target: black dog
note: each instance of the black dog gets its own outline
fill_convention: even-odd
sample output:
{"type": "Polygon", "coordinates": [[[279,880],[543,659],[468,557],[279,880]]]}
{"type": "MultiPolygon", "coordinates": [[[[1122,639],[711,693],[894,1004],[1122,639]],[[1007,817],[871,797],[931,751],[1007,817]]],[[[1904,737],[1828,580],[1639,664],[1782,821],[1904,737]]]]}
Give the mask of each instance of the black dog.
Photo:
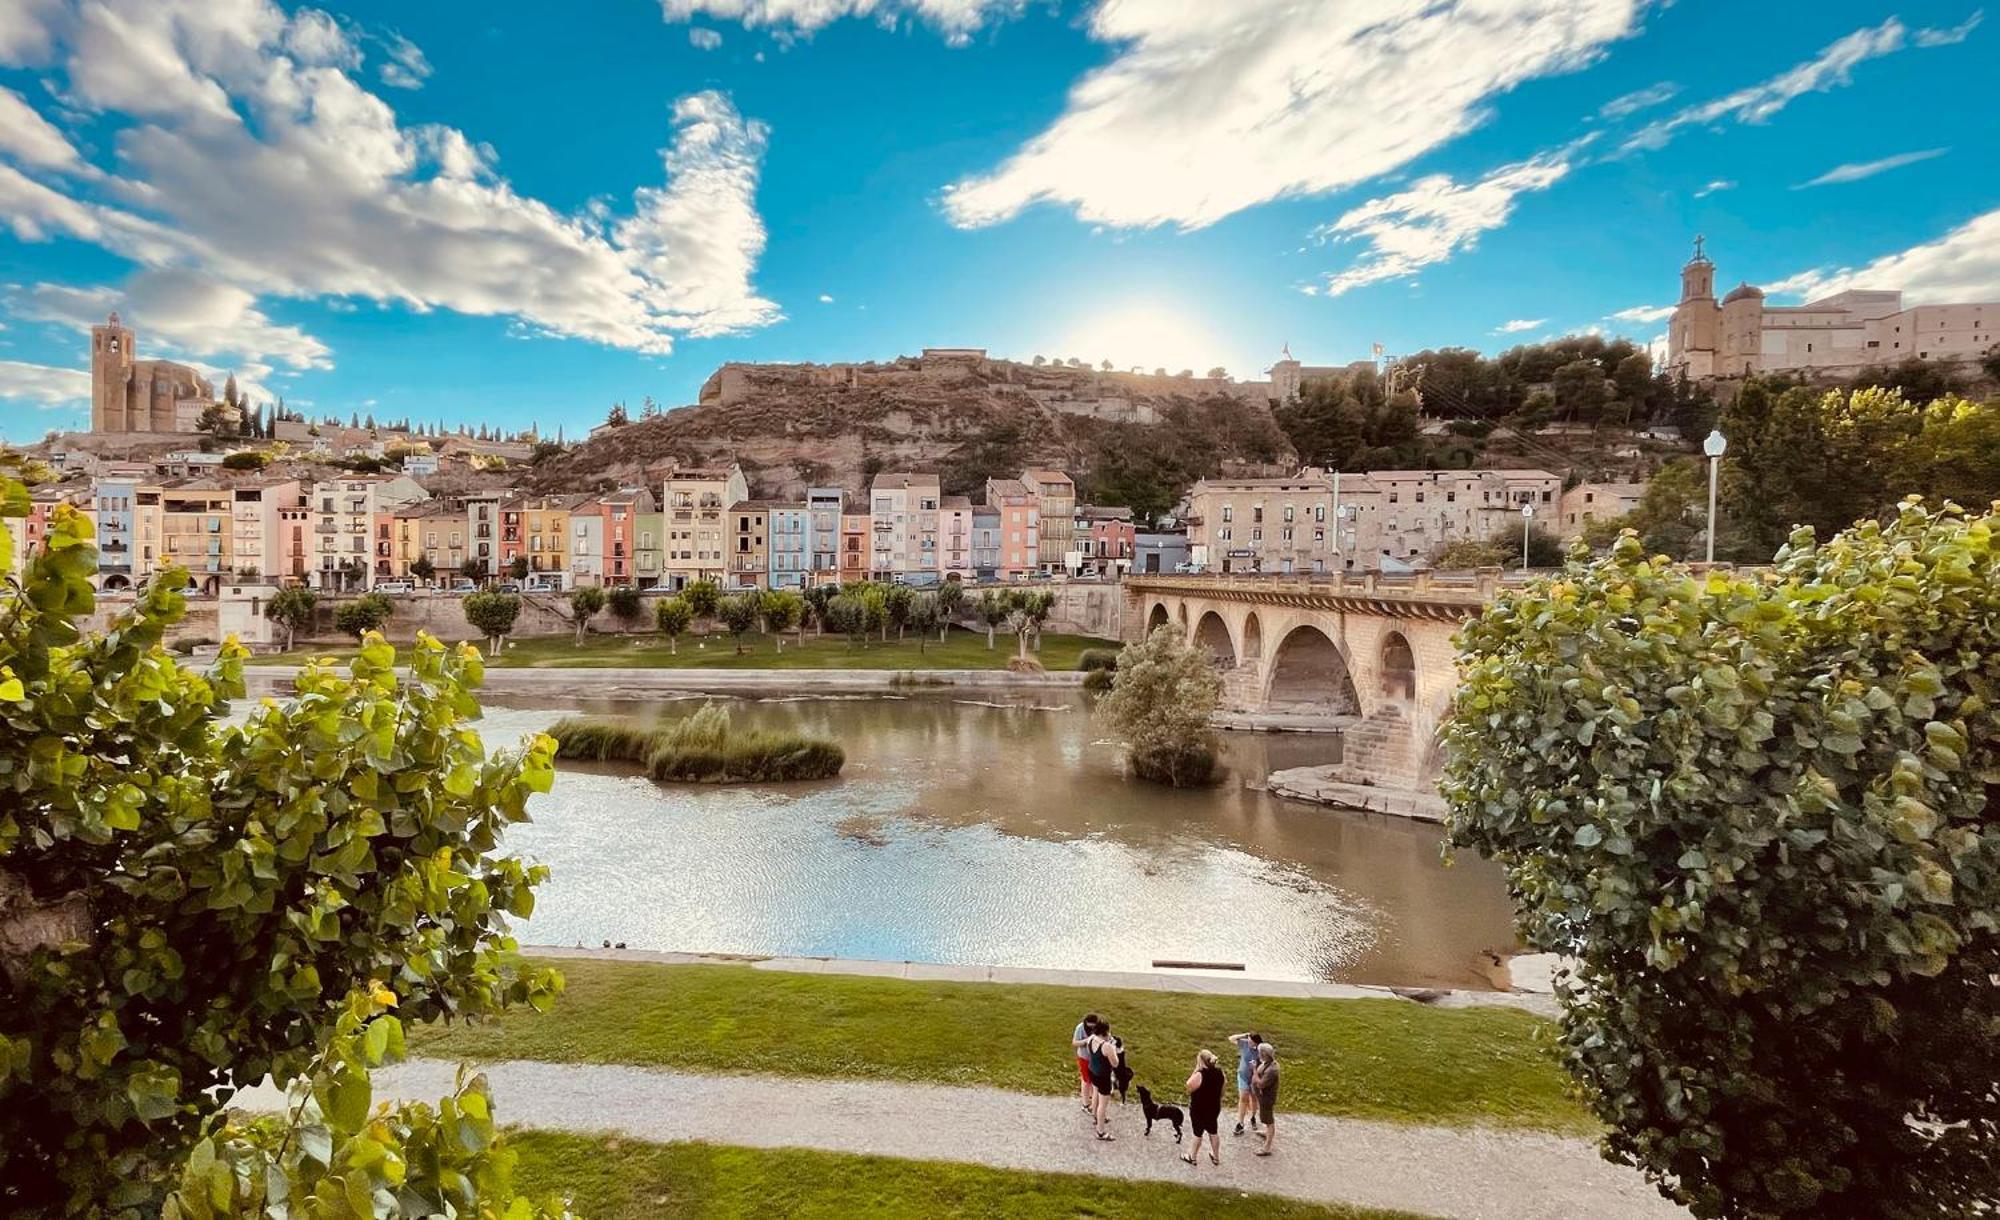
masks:
{"type": "Polygon", "coordinates": [[[1141,1084],[1138,1089],[1142,1110],[1146,1123],[1145,1134],[1149,1136],[1153,1124],[1157,1121],[1171,1124],[1175,1132],[1175,1141],[1178,1145],[1182,1141],[1183,1110],[1177,1105],[1155,1103],[1149,1090],[1141,1084]]]}
{"type": "Polygon", "coordinates": [[[1134,1075],[1125,1046],[1121,1039],[1115,1035],[1112,1040],[1118,1051],[1119,1060],[1113,1071],[1113,1084],[1122,1106],[1127,1100],[1127,1092],[1134,1075]]]}

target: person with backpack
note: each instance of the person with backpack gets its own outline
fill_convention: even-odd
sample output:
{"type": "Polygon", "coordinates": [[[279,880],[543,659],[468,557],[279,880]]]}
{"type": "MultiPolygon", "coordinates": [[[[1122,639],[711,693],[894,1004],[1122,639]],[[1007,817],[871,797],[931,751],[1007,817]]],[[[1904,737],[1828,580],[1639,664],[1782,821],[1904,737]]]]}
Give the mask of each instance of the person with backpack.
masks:
{"type": "Polygon", "coordinates": [[[1089,1066],[1088,1041],[1099,1018],[1097,1013],[1093,1012],[1086,1015],[1074,1029],[1071,1043],[1076,1060],[1080,1083],[1079,1099],[1085,1113],[1094,1113],[1095,1096],[1092,1084],[1089,1066]]]}

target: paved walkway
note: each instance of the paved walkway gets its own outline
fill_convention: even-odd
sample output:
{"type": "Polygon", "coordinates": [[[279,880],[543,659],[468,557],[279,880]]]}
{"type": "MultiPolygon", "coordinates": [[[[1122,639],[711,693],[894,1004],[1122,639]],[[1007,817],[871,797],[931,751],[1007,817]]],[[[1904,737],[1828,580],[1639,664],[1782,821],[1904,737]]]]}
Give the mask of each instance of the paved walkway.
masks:
{"type": "MultiPolygon", "coordinates": [[[[1159,1125],[1147,1139],[1136,1097],[1112,1115],[1113,1142],[1092,1140],[1088,1120],[1073,1099],[1032,1096],[985,1088],[747,1076],[720,1077],[625,1067],[508,1061],[484,1066],[503,1123],[547,1130],[612,1133],[655,1142],[698,1141],[757,1147],[789,1147],[972,1163],[1002,1168],[1171,1181],[1469,1220],[1649,1220],[1683,1216],[1631,1171],[1605,1163],[1586,1141],[1530,1132],[1401,1126],[1355,1120],[1280,1114],[1280,1144],[1272,1158],[1254,1157],[1252,1137],[1233,1138],[1224,1127],[1222,1165],[1179,1163],[1170,1129],[1159,1125]]],[[[416,1060],[377,1073],[377,1097],[433,1101],[451,1091],[455,1066],[442,1061],[416,1060]]],[[[242,1095],[245,1108],[276,1108],[280,1095],[269,1087],[242,1095]]]]}

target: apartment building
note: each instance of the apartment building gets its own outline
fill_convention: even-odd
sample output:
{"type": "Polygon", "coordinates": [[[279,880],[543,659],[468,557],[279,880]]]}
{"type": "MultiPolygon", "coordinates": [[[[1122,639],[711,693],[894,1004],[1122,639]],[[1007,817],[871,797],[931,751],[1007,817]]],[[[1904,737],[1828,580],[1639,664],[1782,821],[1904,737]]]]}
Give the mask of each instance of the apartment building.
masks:
{"type": "Polygon", "coordinates": [[[769,511],[768,551],[769,557],[768,582],[770,588],[800,589],[809,583],[811,574],[811,512],[806,502],[772,504],[769,511]]]}
{"type": "Polygon", "coordinates": [[[972,573],[972,527],[973,505],[967,496],[947,496],[942,499],[939,512],[939,540],[942,572],[945,579],[968,579],[972,573]]]}
{"type": "Polygon", "coordinates": [[[508,490],[471,493],[465,497],[467,563],[477,579],[498,576],[502,571],[500,535],[500,505],[513,495],[508,490]]]}
{"type": "Polygon", "coordinates": [[[998,510],[1000,518],[1000,538],[995,579],[1014,580],[1039,569],[1040,559],[1040,498],[1020,479],[988,479],[986,486],[986,504],[998,510]]]}
{"type": "Polygon", "coordinates": [[[1615,519],[1636,510],[1643,499],[1646,485],[1642,483],[1597,483],[1580,483],[1562,492],[1559,503],[1559,527],[1552,531],[1565,540],[1575,539],[1594,521],[1615,519]]]}
{"type": "Polygon", "coordinates": [[[569,565],[566,581],[569,586],[601,586],[605,583],[606,563],[605,516],[601,502],[592,497],[582,497],[572,502],[568,516],[569,540],[569,565]]]}
{"type": "Polygon", "coordinates": [[[499,507],[499,563],[502,571],[512,571],[517,560],[525,560],[529,575],[569,574],[569,545],[573,507],[580,498],[569,496],[519,496],[503,501],[499,507]]]}
{"type": "MultiPolygon", "coordinates": [[[[386,580],[413,580],[419,578],[412,568],[425,555],[420,515],[431,507],[431,501],[420,501],[413,504],[393,507],[375,514],[374,579],[376,583],[386,580]]],[[[449,579],[457,574],[437,569],[433,559],[433,578],[449,579]]]]}
{"type": "Polygon", "coordinates": [[[880,579],[920,585],[937,583],[941,578],[939,543],[939,512],[942,498],[937,475],[908,472],[887,472],[877,475],[870,487],[871,547],[870,571],[880,579]]]}
{"type": "Polygon", "coordinates": [[[807,543],[809,557],[808,584],[832,583],[839,579],[842,521],[846,508],[844,491],[838,488],[815,487],[807,489],[806,506],[809,513],[807,543]]]}
{"type": "Polygon", "coordinates": [[[1193,562],[1219,572],[1317,573],[1338,569],[1328,524],[1334,519],[1334,479],[1325,471],[1309,467],[1295,475],[1279,477],[1200,480],[1190,492],[1187,520],[1193,562]]]}
{"type": "Polygon", "coordinates": [[[411,478],[400,476],[359,476],[316,482],[307,495],[313,515],[314,539],[312,577],[318,587],[328,589],[368,588],[374,577],[378,514],[427,499],[429,494],[411,478]]]}
{"type": "Polygon", "coordinates": [[[235,571],[234,490],[208,479],[192,479],[160,488],[158,523],[160,542],[156,570],[172,567],[187,568],[193,585],[205,593],[214,593],[235,571]]]}
{"type": "Polygon", "coordinates": [[[407,512],[417,525],[422,540],[420,553],[428,556],[439,578],[454,581],[464,576],[470,553],[468,547],[468,518],[464,505],[456,501],[431,501],[407,506],[407,512]]]}
{"type": "Polygon", "coordinates": [[[841,515],[838,582],[844,584],[867,580],[870,574],[871,550],[871,517],[866,513],[845,512],[841,515]]]}
{"type": "Polygon", "coordinates": [[[147,478],[136,474],[104,474],[94,479],[93,494],[100,586],[107,590],[130,587],[134,579],[134,503],[137,490],[147,478]]]}
{"type": "Polygon", "coordinates": [[[1001,554],[1002,518],[1001,512],[997,507],[983,504],[974,506],[971,518],[972,537],[971,548],[972,571],[975,578],[982,581],[990,581],[998,578],[1001,554]]]}
{"type": "Polygon", "coordinates": [[[725,534],[728,506],[748,499],[748,485],[739,465],[733,463],[726,468],[681,468],[670,473],[664,481],[662,501],[665,534],[663,564],[664,583],[677,590],[698,579],[721,583],[727,571],[725,534]]]}
{"type": "Polygon", "coordinates": [[[231,525],[234,571],[239,577],[275,580],[280,577],[282,544],[280,514],[285,508],[296,508],[304,502],[304,487],[297,479],[271,478],[236,484],[233,488],[232,519],[231,525]]]}
{"type": "Polygon", "coordinates": [[[768,539],[772,502],[746,500],[732,504],[728,513],[728,573],[725,586],[732,589],[768,587],[770,558],[768,539]]]}
{"type": "Polygon", "coordinates": [[[1062,572],[1074,567],[1076,547],[1074,520],[1076,497],[1074,483],[1063,472],[1047,469],[1030,469],[1023,472],[1019,481],[1036,497],[1039,521],[1037,559],[1038,569],[1048,572],[1062,572]]]}
{"type": "Polygon", "coordinates": [[[1445,546],[1458,541],[1519,540],[1524,517],[1556,534],[1562,478],[1541,469],[1519,470],[1399,470],[1367,472],[1366,478],[1380,494],[1378,513],[1373,515],[1372,543],[1362,554],[1420,565],[1445,546]]]}
{"type": "Polygon", "coordinates": [[[642,503],[648,506],[635,512],[634,572],[639,588],[657,587],[663,579],[663,558],[664,516],[649,488],[642,503]]]}
{"type": "MultiPolygon", "coordinates": [[[[642,488],[624,488],[597,498],[603,523],[602,562],[603,581],[606,586],[635,585],[640,583],[639,556],[640,521],[654,509],[655,502],[649,489],[642,488]]],[[[652,574],[657,580],[657,566],[652,574]]]]}

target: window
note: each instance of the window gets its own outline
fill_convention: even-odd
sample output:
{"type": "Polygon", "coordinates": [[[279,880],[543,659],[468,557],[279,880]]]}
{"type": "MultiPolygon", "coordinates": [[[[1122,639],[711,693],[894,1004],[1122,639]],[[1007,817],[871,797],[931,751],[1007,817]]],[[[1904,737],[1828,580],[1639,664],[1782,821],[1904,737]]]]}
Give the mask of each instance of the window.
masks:
{"type": "Polygon", "coordinates": [[[1314,509],[1314,521],[1323,523],[1326,519],[1326,506],[1322,505],[1316,505],[1314,509]]]}
{"type": "Polygon", "coordinates": [[[1399,502],[1399,493],[1395,491],[1390,491],[1388,495],[1388,503],[1394,504],[1399,502]]]}
{"type": "Polygon", "coordinates": [[[1294,522],[1295,507],[1289,503],[1284,506],[1283,513],[1283,518],[1284,522],[1289,523],[1294,522]]]}
{"type": "Polygon", "coordinates": [[[1232,506],[1226,504],[1222,506],[1221,519],[1225,523],[1233,521],[1233,510],[1232,506]]]}
{"type": "Polygon", "coordinates": [[[1425,502],[1425,494],[1422,490],[1415,492],[1414,499],[1415,502],[1420,504],[1425,502]]]}
{"type": "Polygon", "coordinates": [[[1262,541],[1263,537],[1263,531],[1260,526],[1253,526],[1252,535],[1252,541],[1262,541]]]}
{"type": "Polygon", "coordinates": [[[1253,506],[1253,523],[1261,523],[1263,520],[1263,508],[1261,505],[1253,506]]]}
{"type": "Polygon", "coordinates": [[[1447,503],[1455,503],[1455,491],[1447,491],[1447,503]]]}

